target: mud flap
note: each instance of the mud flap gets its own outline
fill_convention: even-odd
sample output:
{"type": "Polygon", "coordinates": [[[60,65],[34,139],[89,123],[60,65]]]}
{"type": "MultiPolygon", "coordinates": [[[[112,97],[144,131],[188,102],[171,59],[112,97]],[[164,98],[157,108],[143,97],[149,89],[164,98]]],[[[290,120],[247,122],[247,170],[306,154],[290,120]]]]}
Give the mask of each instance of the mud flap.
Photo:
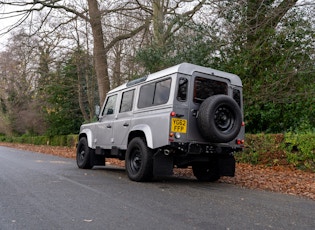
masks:
{"type": "Polygon", "coordinates": [[[154,176],[168,176],[173,175],[173,157],[169,155],[165,155],[162,151],[158,151],[158,152],[154,154],[153,161],[153,172],[154,176]]]}
{"type": "Polygon", "coordinates": [[[226,155],[224,156],[220,156],[218,160],[219,160],[219,162],[220,176],[227,176],[234,177],[235,173],[235,159],[233,155],[226,155]]]}
{"type": "Polygon", "coordinates": [[[103,155],[98,155],[101,154],[101,151],[97,146],[96,150],[91,151],[90,158],[91,162],[93,166],[105,166],[105,156],[103,155]]]}

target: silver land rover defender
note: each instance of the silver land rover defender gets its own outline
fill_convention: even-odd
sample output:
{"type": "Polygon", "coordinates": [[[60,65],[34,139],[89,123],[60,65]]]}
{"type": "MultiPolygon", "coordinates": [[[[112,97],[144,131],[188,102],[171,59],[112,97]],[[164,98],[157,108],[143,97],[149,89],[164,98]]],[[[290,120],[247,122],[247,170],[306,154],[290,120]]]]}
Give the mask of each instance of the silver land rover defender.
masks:
{"type": "Polygon", "coordinates": [[[129,82],[114,89],[109,92],[98,116],[98,122],[81,125],[76,160],[79,168],[90,169],[94,166],[105,165],[105,158],[117,158],[125,161],[126,172],[129,178],[134,181],[147,181],[157,176],[172,175],[174,167],[181,168],[191,167],[196,178],[201,181],[216,181],[222,176],[234,176],[235,170],[235,164],[234,153],[243,149],[245,128],[243,118],[242,82],[238,76],[213,69],[187,63],[183,63],[129,82]]]}

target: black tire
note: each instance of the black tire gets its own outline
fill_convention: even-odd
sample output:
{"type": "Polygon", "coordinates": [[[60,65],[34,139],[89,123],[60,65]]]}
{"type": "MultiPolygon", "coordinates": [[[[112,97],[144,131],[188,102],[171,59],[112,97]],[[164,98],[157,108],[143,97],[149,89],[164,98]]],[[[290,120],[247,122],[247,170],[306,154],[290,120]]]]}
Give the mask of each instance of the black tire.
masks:
{"type": "Polygon", "coordinates": [[[94,166],[93,165],[91,161],[91,152],[92,150],[88,147],[88,143],[86,138],[84,137],[82,137],[79,141],[77,148],[76,159],[77,164],[79,168],[84,169],[90,169],[94,166]]]}
{"type": "Polygon", "coordinates": [[[197,123],[200,131],[203,137],[207,140],[211,142],[217,143],[226,142],[232,141],[238,134],[240,130],[242,121],[242,116],[241,111],[238,105],[235,100],[226,95],[215,95],[204,100],[200,106],[198,115],[197,119],[197,123]]]}
{"type": "Polygon", "coordinates": [[[126,152],[125,163],[127,174],[130,179],[130,180],[139,182],[142,181],[150,181],[153,177],[153,156],[152,151],[151,149],[147,147],[146,143],[143,138],[137,137],[133,139],[132,139],[128,145],[127,151],[126,152]]]}
{"type": "Polygon", "coordinates": [[[218,162],[217,160],[214,160],[209,163],[195,163],[192,167],[194,176],[200,181],[203,182],[213,182],[217,181],[220,177],[219,167],[218,162]]]}

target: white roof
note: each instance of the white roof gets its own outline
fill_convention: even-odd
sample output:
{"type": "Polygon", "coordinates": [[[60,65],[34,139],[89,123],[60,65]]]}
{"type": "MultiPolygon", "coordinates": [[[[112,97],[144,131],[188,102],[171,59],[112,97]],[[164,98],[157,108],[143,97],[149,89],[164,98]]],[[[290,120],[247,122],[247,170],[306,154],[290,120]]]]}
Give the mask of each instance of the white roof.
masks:
{"type": "MultiPolygon", "coordinates": [[[[160,78],[160,77],[169,75],[175,73],[180,73],[188,75],[192,75],[194,72],[198,72],[216,76],[219,77],[226,78],[224,79],[229,79],[232,85],[241,86],[242,86],[242,84],[241,80],[237,75],[218,70],[217,70],[207,67],[200,66],[188,63],[182,63],[180,64],[148,75],[145,81],[143,82],[145,82],[160,78]]],[[[127,87],[127,83],[124,84],[116,88],[111,90],[109,93],[115,92],[126,88],[127,87]]]]}

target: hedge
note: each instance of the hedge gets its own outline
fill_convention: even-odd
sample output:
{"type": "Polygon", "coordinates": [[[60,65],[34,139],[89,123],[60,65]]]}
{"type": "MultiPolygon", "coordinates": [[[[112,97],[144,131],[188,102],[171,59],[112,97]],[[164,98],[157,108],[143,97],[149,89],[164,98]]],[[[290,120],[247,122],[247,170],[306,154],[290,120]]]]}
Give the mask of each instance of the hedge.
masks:
{"type": "Polygon", "coordinates": [[[64,146],[73,147],[76,145],[78,137],[77,135],[61,135],[59,136],[22,136],[16,137],[0,136],[0,142],[22,143],[32,144],[37,145],[43,145],[60,146],[64,146]]]}
{"type": "Polygon", "coordinates": [[[237,162],[256,164],[263,164],[271,166],[280,165],[290,165],[303,170],[311,171],[315,172],[315,133],[296,134],[294,133],[288,133],[284,134],[246,134],[245,148],[243,152],[235,154],[237,162]]]}
{"type": "MultiPolygon", "coordinates": [[[[288,133],[284,134],[246,134],[246,138],[244,152],[236,153],[235,155],[237,162],[256,164],[262,164],[271,166],[280,165],[290,165],[303,170],[306,170],[315,172],[315,133],[298,134],[292,133],[288,133]]],[[[54,136],[50,137],[46,136],[26,136],[14,137],[0,136],[0,142],[5,142],[26,143],[38,145],[65,146],[72,147],[76,146],[78,135],[66,135],[64,136],[54,136]]]]}

